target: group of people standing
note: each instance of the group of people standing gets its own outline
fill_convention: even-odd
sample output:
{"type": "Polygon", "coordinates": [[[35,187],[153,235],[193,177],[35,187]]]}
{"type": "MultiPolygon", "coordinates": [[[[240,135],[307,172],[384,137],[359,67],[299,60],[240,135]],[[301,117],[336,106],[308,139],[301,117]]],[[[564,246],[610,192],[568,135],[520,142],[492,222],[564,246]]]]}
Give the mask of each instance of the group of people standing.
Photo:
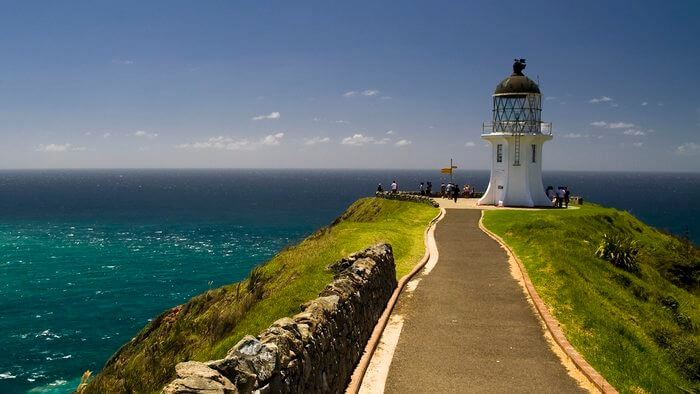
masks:
{"type": "Polygon", "coordinates": [[[453,184],[452,182],[446,183],[448,184],[442,183],[441,186],[441,197],[443,198],[454,199],[455,204],[456,203],[459,196],[459,185],[457,184],[453,184]]]}
{"type": "Polygon", "coordinates": [[[432,194],[432,182],[428,181],[429,182],[420,182],[419,189],[420,195],[427,196],[431,196],[432,194]]]}
{"type": "MultiPolygon", "coordinates": [[[[442,182],[440,188],[440,197],[452,199],[456,202],[460,194],[460,189],[458,184],[450,182],[446,183],[442,182]]],[[[433,188],[432,182],[428,181],[429,182],[420,182],[419,187],[419,193],[423,196],[433,196],[432,188],[433,188]]],[[[471,196],[473,190],[470,185],[466,184],[462,191],[462,195],[467,198],[471,196]]],[[[398,193],[399,189],[398,183],[395,179],[391,184],[390,189],[391,193],[398,193]]],[[[377,186],[377,192],[381,194],[384,190],[381,183],[377,186]]]]}
{"type": "MultiPolygon", "coordinates": [[[[398,193],[398,184],[396,180],[395,180],[391,182],[390,189],[393,194],[394,193],[398,193]]],[[[384,192],[382,185],[379,183],[377,188],[377,192],[380,193],[384,192]]]]}
{"type": "Polygon", "coordinates": [[[547,186],[546,193],[548,197],[552,202],[553,206],[559,208],[568,208],[570,200],[570,192],[567,186],[559,186],[555,192],[554,188],[551,186],[547,186]]]}

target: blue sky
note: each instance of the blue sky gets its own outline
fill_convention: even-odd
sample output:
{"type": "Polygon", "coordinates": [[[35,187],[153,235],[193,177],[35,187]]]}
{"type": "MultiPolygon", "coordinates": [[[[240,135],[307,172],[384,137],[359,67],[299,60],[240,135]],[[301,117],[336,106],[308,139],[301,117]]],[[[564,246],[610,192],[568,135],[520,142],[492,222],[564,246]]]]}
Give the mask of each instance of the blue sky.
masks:
{"type": "Polygon", "coordinates": [[[440,168],[453,156],[460,168],[488,168],[490,151],[479,137],[482,122],[490,120],[492,91],[510,72],[513,57],[528,58],[527,76],[540,79],[544,100],[543,118],[554,123],[554,140],[544,146],[544,169],[589,170],[696,171],[700,170],[700,46],[700,3],[693,1],[655,2],[529,2],[357,1],[348,2],[230,1],[83,1],[0,1],[0,168],[223,167],[322,168],[440,168]]]}

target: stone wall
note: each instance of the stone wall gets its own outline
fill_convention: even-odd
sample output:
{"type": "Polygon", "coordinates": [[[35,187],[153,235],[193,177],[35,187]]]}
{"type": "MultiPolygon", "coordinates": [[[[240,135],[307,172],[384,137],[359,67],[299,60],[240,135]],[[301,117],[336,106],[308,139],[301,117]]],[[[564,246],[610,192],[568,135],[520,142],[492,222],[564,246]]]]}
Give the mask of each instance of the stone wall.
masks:
{"type": "Polygon", "coordinates": [[[439,204],[433,199],[429,197],[423,196],[418,193],[414,192],[400,192],[396,193],[386,192],[376,192],[374,196],[381,198],[396,200],[413,202],[424,203],[430,205],[434,207],[439,207],[439,204]]]}
{"type": "Polygon", "coordinates": [[[328,269],[336,273],[334,280],[320,293],[318,298],[302,305],[302,312],[291,318],[279,319],[257,337],[247,336],[232,348],[224,359],[206,362],[180,362],[176,367],[177,378],[163,389],[163,393],[257,393],[344,392],[355,367],[374,328],[397,284],[392,248],[387,244],[379,244],[331,264],[328,269]]]}
{"type": "MultiPolygon", "coordinates": [[[[483,196],[485,192],[479,192],[473,191],[467,195],[467,194],[462,191],[460,191],[459,196],[459,198],[479,198],[483,196]]],[[[442,198],[441,192],[437,191],[432,191],[430,195],[429,196],[426,194],[427,197],[438,198],[442,198]]],[[[417,195],[421,195],[419,191],[403,191],[399,193],[417,195]]]]}

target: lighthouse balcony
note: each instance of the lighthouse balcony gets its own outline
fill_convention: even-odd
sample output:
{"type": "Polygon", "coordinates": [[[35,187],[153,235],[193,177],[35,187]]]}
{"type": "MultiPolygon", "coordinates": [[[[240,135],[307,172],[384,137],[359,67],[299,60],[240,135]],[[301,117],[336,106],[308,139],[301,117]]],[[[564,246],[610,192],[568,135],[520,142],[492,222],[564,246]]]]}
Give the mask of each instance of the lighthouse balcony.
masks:
{"type": "Polygon", "coordinates": [[[498,121],[500,122],[484,123],[482,125],[482,135],[491,134],[509,134],[507,135],[519,134],[552,135],[552,122],[530,121],[498,121]]]}

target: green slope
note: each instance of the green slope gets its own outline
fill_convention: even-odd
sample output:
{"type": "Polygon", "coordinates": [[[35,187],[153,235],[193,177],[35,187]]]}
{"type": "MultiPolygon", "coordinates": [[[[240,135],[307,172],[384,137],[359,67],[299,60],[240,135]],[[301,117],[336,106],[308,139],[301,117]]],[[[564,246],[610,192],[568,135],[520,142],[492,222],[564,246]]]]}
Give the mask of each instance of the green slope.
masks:
{"type": "Polygon", "coordinates": [[[332,274],[324,269],[327,265],[349,254],[379,242],[387,242],[392,244],[399,278],[408,273],[424,254],[424,230],[440,210],[423,204],[372,198],[366,198],[356,202],[331,226],[318,231],[296,246],[281,252],[267,263],[253,270],[246,281],[212,290],[191,299],[187,304],[171,309],[149,323],[136,338],[121,348],[108,362],[103,370],[90,383],[85,392],[93,393],[118,392],[153,392],[159,390],[174,377],[174,364],[186,360],[202,361],[224,357],[227,351],[246,334],[257,334],[277,319],[298,313],[300,304],[315,298],[325,285],[332,280],[332,274]]]}
{"type": "Polygon", "coordinates": [[[627,213],[590,204],[573,210],[520,211],[513,210],[486,211],[484,225],[503,238],[520,258],[538,292],[560,323],[565,334],[575,348],[613,385],[622,392],[678,392],[700,390],[700,341],[697,336],[700,313],[698,275],[700,271],[700,252],[696,246],[658,231],[646,225],[627,213]],[[594,255],[603,234],[635,238],[642,247],[638,272],[632,273],[622,270],[594,255]]]}

